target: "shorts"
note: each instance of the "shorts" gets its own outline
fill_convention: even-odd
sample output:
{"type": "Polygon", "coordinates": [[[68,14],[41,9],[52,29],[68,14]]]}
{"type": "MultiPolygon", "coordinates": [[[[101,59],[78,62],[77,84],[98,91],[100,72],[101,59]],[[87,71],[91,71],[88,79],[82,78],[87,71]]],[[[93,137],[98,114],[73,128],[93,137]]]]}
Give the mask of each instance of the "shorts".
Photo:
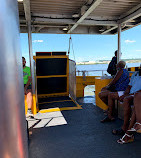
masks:
{"type": "MultiPolygon", "coordinates": [[[[31,89],[32,89],[32,85],[29,85],[26,90],[31,89]]],[[[24,88],[25,86],[27,84],[24,84],[24,88]]]]}
{"type": "MultiPolygon", "coordinates": [[[[123,94],[124,96],[124,91],[118,91],[118,95],[120,98],[123,94]]],[[[133,96],[135,95],[130,95],[133,96]]],[[[124,102],[119,102],[122,103],[124,102]]],[[[133,106],[132,104],[131,106],[133,106]]]]}
{"type": "Polygon", "coordinates": [[[123,94],[124,96],[124,91],[118,91],[118,95],[120,98],[123,94]]]}
{"type": "MultiPolygon", "coordinates": [[[[119,97],[123,95],[124,95],[124,91],[118,91],[118,95],[119,97]]],[[[130,95],[133,96],[135,95],[130,95]]]]}

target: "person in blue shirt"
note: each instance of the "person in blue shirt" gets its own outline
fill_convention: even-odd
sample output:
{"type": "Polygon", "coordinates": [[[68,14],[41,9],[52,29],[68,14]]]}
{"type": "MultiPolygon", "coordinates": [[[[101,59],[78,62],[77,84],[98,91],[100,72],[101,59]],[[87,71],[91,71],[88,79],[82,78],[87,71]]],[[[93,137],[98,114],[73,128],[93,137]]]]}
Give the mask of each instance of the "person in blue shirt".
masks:
{"type": "MultiPolygon", "coordinates": [[[[114,94],[118,97],[121,91],[124,92],[127,87],[129,83],[129,74],[127,70],[125,69],[124,68],[126,64],[124,61],[120,61],[119,63],[118,61],[117,68],[117,73],[113,79],[107,86],[102,88],[100,94],[99,92],[99,97],[107,106],[109,101],[108,97],[111,92],[116,92],[112,94],[114,94]]],[[[110,121],[114,118],[110,117],[110,120],[109,117],[107,117],[101,122],[110,121]]]]}
{"type": "Polygon", "coordinates": [[[141,75],[138,70],[138,72],[135,72],[132,76],[129,84],[125,91],[122,91],[118,92],[118,96],[115,92],[109,93],[108,98],[108,103],[109,109],[107,118],[102,122],[108,122],[113,120],[112,111],[114,105],[114,101],[116,100],[120,100],[118,101],[123,102],[124,114],[124,122],[122,128],[113,130],[112,133],[116,135],[122,135],[127,131],[128,127],[131,114],[131,105],[133,105],[134,95],[139,92],[141,92],[141,75]]]}

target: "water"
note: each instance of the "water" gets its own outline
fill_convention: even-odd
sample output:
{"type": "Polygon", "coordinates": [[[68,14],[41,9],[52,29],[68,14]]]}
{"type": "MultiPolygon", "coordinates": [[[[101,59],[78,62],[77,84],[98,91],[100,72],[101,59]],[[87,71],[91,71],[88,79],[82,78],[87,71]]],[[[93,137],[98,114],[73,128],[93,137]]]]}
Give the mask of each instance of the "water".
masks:
{"type": "MultiPolygon", "coordinates": [[[[104,74],[110,75],[107,73],[108,64],[97,64],[93,65],[77,65],[76,67],[76,71],[93,71],[88,73],[90,74],[87,75],[94,76],[102,76],[102,72],[102,71],[97,71],[93,72],[94,70],[106,70],[104,71],[103,71],[103,75],[104,74]]],[[[94,85],[90,85],[86,87],[85,86],[84,95],[85,96],[94,96],[95,87],[94,85]]],[[[127,63],[127,67],[139,67],[140,65],[140,63],[127,63]]],[[[81,73],[80,75],[82,75],[81,73]]]]}
{"type": "MultiPolygon", "coordinates": [[[[102,76],[102,72],[101,70],[106,70],[104,71],[103,72],[105,74],[107,74],[106,69],[107,71],[108,65],[109,64],[95,64],[93,65],[77,65],[76,68],[77,71],[89,71],[88,75],[91,76],[102,76]],[[97,70],[94,72],[92,71],[97,70]],[[101,71],[96,71],[99,70],[101,71]]],[[[82,75],[81,73],[80,75],[82,75]]]]}
{"type": "MultiPolygon", "coordinates": [[[[77,65],[76,67],[76,71],[92,71],[87,74],[90,76],[102,76],[102,71],[98,71],[92,72],[95,70],[104,70],[103,73],[109,75],[107,72],[108,64],[96,64],[92,65],[77,65]]],[[[139,67],[140,65],[140,63],[127,63],[127,67],[139,67]]],[[[80,75],[82,75],[81,73],[80,75]]]]}

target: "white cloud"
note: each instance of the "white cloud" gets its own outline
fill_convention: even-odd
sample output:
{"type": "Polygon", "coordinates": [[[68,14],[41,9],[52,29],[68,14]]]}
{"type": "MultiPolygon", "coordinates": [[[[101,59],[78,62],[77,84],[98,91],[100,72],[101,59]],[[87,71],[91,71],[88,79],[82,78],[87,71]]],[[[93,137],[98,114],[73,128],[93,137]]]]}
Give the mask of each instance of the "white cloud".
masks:
{"type": "Polygon", "coordinates": [[[33,43],[42,43],[44,41],[42,40],[34,40],[33,43]]]}
{"type": "Polygon", "coordinates": [[[141,50],[136,50],[136,52],[141,52],[141,50]]]}
{"type": "Polygon", "coordinates": [[[133,43],[137,41],[134,40],[125,40],[125,43],[133,43]]]}

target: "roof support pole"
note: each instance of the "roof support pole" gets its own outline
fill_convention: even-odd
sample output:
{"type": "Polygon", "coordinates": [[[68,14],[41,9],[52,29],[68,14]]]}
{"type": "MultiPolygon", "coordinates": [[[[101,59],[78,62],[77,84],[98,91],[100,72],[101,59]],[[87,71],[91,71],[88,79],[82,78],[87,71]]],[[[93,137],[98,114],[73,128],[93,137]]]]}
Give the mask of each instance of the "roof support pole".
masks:
{"type": "Polygon", "coordinates": [[[117,60],[117,64],[121,59],[121,24],[118,24],[118,47],[117,60]]]}
{"type": "Polygon", "coordinates": [[[31,73],[32,81],[32,93],[35,94],[35,85],[34,70],[34,64],[33,59],[32,44],[32,37],[31,32],[32,34],[31,29],[31,20],[30,5],[30,1],[28,0],[23,0],[25,14],[26,22],[27,22],[28,34],[28,40],[29,50],[30,64],[31,73]]]}
{"type": "Polygon", "coordinates": [[[35,83],[34,70],[34,63],[33,58],[32,45],[32,39],[31,28],[31,24],[29,21],[27,25],[28,25],[28,39],[29,51],[30,65],[31,72],[32,82],[32,94],[35,94],[35,83]]]}
{"type": "Polygon", "coordinates": [[[0,110],[0,158],[28,158],[28,145],[27,140],[26,121],[25,116],[24,95],[23,75],[22,62],[22,54],[20,48],[20,41],[19,24],[18,9],[17,0],[1,0],[0,3],[0,110]]]}

